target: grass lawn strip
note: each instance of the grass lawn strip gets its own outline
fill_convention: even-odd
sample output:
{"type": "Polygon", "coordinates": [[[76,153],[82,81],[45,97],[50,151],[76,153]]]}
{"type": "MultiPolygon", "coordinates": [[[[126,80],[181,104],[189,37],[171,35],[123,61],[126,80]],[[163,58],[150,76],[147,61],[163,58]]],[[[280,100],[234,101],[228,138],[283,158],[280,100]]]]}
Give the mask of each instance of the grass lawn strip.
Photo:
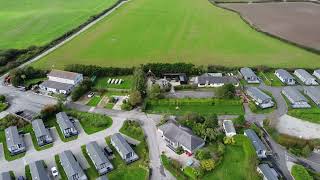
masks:
{"type": "Polygon", "coordinates": [[[263,80],[266,85],[271,86],[280,87],[285,85],[279,80],[279,78],[272,72],[259,72],[259,75],[263,80]]]}
{"type": "Polygon", "coordinates": [[[86,151],[86,145],[82,145],[81,148],[82,153],[86,159],[90,166],[89,168],[85,170],[85,172],[89,179],[97,179],[99,176],[98,172],[95,167],[94,164],[89,156],[86,151]]]}
{"type": "Polygon", "coordinates": [[[117,89],[132,89],[133,83],[133,77],[132,75],[130,76],[126,76],[108,77],[104,77],[98,78],[94,86],[94,88],[99,89],[106,89],[110,88],[117,89]],[[107,83],[109,79],[121,79],[124,81],[120,84],[109,84],[107,83]]]}
{"type": "Polygon", "coordinates": [[[7,109],[9,105],[6,103],[1,103],[0,101],[0,112],[1,112],[7,109]]]}
{"type": "Polygon", "coordinates": [[[55,162],[57,166],[58,171],[61,178],[61,180],[67,180],[68,179],[66,174],[61,164],[60,159],[58,154],[54,156],[55,162]]]}
{"type": "Polygon", "coordinates": [[[301,165],[293,165],[291,169],[291,173],[295,180],[311,180],[313,179],[310,175],[306,169],[306,168],[301,165]]]}
{"type": "Polygon", "coordinates": [[[134,121],[127,121],[129,120],[125,121],[123,125],[120,130],[121,133],[130,137],[139,141],[144,141],[144,136],[143,129],[141,127],[138,122],[134,121]]]}
{"type": "Polygon", "coordinates": [[[100,96],[95,95],[95,97],[94,95],[86,105],[96,107],[102,99],[102,97],[100,96]]]}

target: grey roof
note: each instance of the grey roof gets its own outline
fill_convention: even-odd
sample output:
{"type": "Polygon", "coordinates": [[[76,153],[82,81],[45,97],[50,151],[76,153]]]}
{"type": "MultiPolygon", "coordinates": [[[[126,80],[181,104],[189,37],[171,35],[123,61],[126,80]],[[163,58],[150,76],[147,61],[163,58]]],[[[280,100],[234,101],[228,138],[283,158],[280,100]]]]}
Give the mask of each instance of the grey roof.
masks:
{"type": "Polygon", "coordinates": [[[295,79],[289,72],[283,69],[278,69],[275,71],[278,75],[279,73],[279,76],[284,78],[287,79],[295,79]]]}
{"type": "Polygon", "coordinates": [[[69,180],[72,176],[76,174],[78,174],[79,179],[84,176],[86,177],[82,169],[70,150],[66,150],[68,151],[63,151],[63,152],[59,154],[60,161],[66,174],[69,180]]]}
{"type": "Polygon", "coordinates": [[[251,141],[256,150],[256,151],[265,150],[266,152],[267,148],[266,147],[262,142],[255,132],[251,129],[248,129],[244,131],[246,135],[251,141]]]}
{"type": "Polygon", "coordinates": [[[47,75],[49,76],[61,78],[65,79],[74,80],[81,74],[77,73],[71,72],[59,70],[53,70],[47,75]]]}
{"type": "Polygon", "coordinates": [[[74,86],[71,84],[63,83],[55,81],[45,80],[47,81],[45,81],[39,85],[41,86],[49,88],[57,89],[62,90],[66,90],[66,91],[72,88],[74,86]]]}
{"type": "Polygon", "coordinates": [[[311,94],[313,98],[311,99],[314,101],[316,101],[320,103],[320,87],[316,86],[305,86],[304,88],[306,92],[307,90],[308,94],[311,94]]]}
{"type": "Polygon", "coordinates": [[[130,145],[128,143],[123,137],[120,133],[116,133],[111,136],[111,139],[119,149],[120,152],[121,150],[121,153],[125,155],[126,154],[131,153],[129,152],[134,152],[130,145]]]}
{"type": "Polygon", "coordinates": [[[96,179],[97,180],[108,180],[108,178],[105,174],[104,176],[101,176],[96,179]]]}
{"type": "Polygon", "coordinates": [[[9,172],[2,172],[0,175],[0,180],[11,180],[11,177],[9,172]]]}
{"type": "Polygon", "coordinates": [[[253,72],[251,68],[245,67],[244,67],[240,69],[240,73],[244,76],[247,77],[257,77],[255,73],[253,72]]]}
{"type": "Polygon", "coordinates": [[[209,74],[203,74],[205,75],[198,76],[198,84],[206,84],[208,82],[209,84],[222,83],[229,84],[227,83],[233,84],[238,83],[238,81],[235,77],[231,76],[212,76],[209,74]]]}
{"type": "Polygon", "coordinates": [[[159,129],[163,131],[163,135],[167,138],[171,140],[171,141],[178,142],[185,147],[192,151],[196,149],[200,146],[205,142],[204,140],[196,136],[189,130],[183,127],[177,125],[171,122],[169,122],[159,127],[159,129]]]}
{"type": "Polygon", "coordinates": [[[71,128],[75,128],[73,123],[71,122],[69,118],[65,112],[60,112],[56,114],[57,123],[59,124],[60,128],[64,130],[65,129],[71,128]]]}
{"type": "Polygon", "coordinates": [[[37,161],[33,162],[29,164],[30,170],[32,177],[33,180],[49,180],[48,174],[45,168],[43,161],[37,161]]]}
{"type": "Polygon", "coordinates": [[[316,69],[318,70],[314,70],[314,73],[320,74],[320,69],[316,69]]]}
{"type": "Polygon", "coordinates": [[[260,88],[254,87],[248,87],[247,90],[247,92],[250,92],[254,97],[259,99],[263,101],[266,100],[271,99],[271,97],[259,89],[260,88]]]}
{"type": "Polygon", "coordinates": [[[15,146],[19,144],[24,144],[22,139],[18,132],[18,130],[16,126],[11,126],[5,129],[5,133],[7,145],[9,147],[15,146]]]}
{"type": "Polygon", "coordinates": [[[110,162],[107,158],[102,149],[97,143],[98,142],[92,141],[94,142],[91,142],[86,145],[86,149],[90,155],[91,160],[97,165],[99,165],[107,163],[111,164],[110,163],[110,162]]]}
{"type": "Polygon", "coordinates": [[[223,122],[225,129],[226,132],[229,133],[233,133],[231,132],[236,133],[236,130],[235,130],[233,122],[230,120],[224,120],[223,122]]]}
{"type": "Polygon", "coordinates": [[[36,137],[46,136],[50,136],[47,130],[44,125],[43,121],[41,119],[37,119],[32,121],[32,126],[36,137]]]}
{"type": "Polygon", "coordinates": [[[296,73],[300,74],[304,79],[314,79],[314,78],[310,73],[303,69],[296,69],[295,72],[296,73]]]}
{"type": "Polygon", "coordinates": [[[299,102],[303,101],[307,102],[308,101],[296,88],[292,87],[284,87],[283,90],[286,94],[288,96],[290,96],[291,100],[292,98],[294,102],[299,102]]]}
{"type": "Polygon", "coordinates": [[[258,166],[260,170],[261,170],[263,174],[266,178],[268,180],[278,180],[278,178],[275,174],[275,171],[274,170],[270,168],[268,164],[261,164],[258,166]]]}

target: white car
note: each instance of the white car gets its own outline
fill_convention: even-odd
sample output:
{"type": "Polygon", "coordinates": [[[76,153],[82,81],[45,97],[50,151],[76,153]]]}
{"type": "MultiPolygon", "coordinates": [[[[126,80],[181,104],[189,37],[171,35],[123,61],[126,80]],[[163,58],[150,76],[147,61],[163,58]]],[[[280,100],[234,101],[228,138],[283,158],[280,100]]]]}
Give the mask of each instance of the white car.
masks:
{"type": "Polygon", "coordinates": [[[90,98],[94,96],[94,92],[90,92],[88,95],[88,98],[90,98]]]}
{"type": "Polygon", "coordinates": [[[52,172],[53,177],[56,177],[60,174],[59,173],[56,167],[52,167],[51,170],[51,174],[52,172]]]}

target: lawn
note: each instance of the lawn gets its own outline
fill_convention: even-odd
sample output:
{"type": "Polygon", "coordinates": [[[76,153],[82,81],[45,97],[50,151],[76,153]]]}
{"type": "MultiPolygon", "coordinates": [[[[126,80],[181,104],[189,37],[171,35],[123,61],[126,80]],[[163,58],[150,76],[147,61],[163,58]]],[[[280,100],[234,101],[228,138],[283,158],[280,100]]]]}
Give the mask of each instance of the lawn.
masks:
{"type": "Polygon", "coordinates": [[[4,103],[0,102],[0,112],[1,112],[7,109],[9,105],[6,103],[4,103]]]}
{"type": "Polygon", "coordinates": [[[240,100],[215,99],[162,99],[158,100],[148,100],[146,108],[146,112],[151,113],[155,113],[174,114],[181,115],[187,112],[196,112],[203,115],[216,114],[222,115],[226,114],[235,115],[240,115],[244,113],[242,104],[240,100]]]}
{"type": "Polygon", "coordinates": [[[259,178],[256,171],[257,159],[255,151],[249,139],[243,135],[236,135],[235,138],[236,144],[232,145],[227,145],[225,151],[223,159],[220,165],[214,169],[211,173],[206,174],[202,179],[205,180],[216,180],[214,179],[221,180],[221,179],[228,180],[242,179],[253,180],[258,180],[259,178]]]}
{"type": "Polygon", "coordinates": [[[96,106],[98,105],[102,98],[103,97],[99,96],[95,95],[95,97],[94,95],[86,105],[95,107],[96,106]]]}
{"type": "Polygon", "coordinates": [[[62,180],[67,180],[68,179],[66,174],[60,162],[60,159],[58,154],[54,156],[55,162],[57,166],[57,168],[62,180]]]}
{"type": "Polygon", "coordinates": [[[311,180],[313,179],[310,175],[306,169],[306,168],[301,165],[293,165],[291,169],[291,173],[295,180],[311,180]]]}
{"type": "Polygon", "coordinates": [[[177,0],[173,1],[167,0],[134,0],[127,3],[121,7],[90,29],[34,64],[33,66],[47,69],[53,67],[63,69],[66,64],[91,64],[103,66],[119,66],[129,67],[152,62],[191,62],[198,65],[205,65],[210,64],[230,66],[250,66],[265,65],[275,67],[301,67],[299,68],[320,66],[320,56],[268,36],[262,33],[257,32],[246,24],[237,14],[217,7],[212,4],[207,0],[177,0]]]}
{"type": "Polygon", "coordinates": [[[134,121],[126,120],[120,130],[119,130],[121,133],[138,140],[141,141],[145,140],[144,139],[144,135],[143,130],[140,125],[139,122],[134,121]]]}
{"type": "Polygon", "coordinates": [[[6,0],[0,0],[0,40],[0,49],[19,48],[25,48],[34,45],[43,45],[62,35],[66,32],[80,25],[90,18],[90,16],[95,15],[114,4],[117,0],[67,0],[69,1],[61,0],[44,1],[42,0],[32,0],[24,1],[14,0],[10,1],[6,0]]]}
{"type": "Polygon", "coordinates": [[[108,128],[112,125],[112,119],[108,116],[97,114],[85,112],[73,111],[68,111],[68,115],[69,115],[79,120],[80,123],[82,127],[87,134],[91,134],[104,130],[108,128]]]}
{"type": "Polygon", "coordinates": [[[132,89],[133,83],[133,77],[132,75],[130,76],[126,76],[108,77],[102,77],[97,79],[94,85],[94,88],[99,89],[106,89],[110,88],[119,89],[132,89]],[[109,84],[107,83],[109,79],[120,79],[125,80],[120,84],[109,84]]]}
{"type": "Polygon", "coordinates": [[[284,85],[279,79],[273,72],[259,72],[259,77],[261,77],[265,84],[269,86],[274,86],[278,87],[280,86],[284,86],[284,85]]]}

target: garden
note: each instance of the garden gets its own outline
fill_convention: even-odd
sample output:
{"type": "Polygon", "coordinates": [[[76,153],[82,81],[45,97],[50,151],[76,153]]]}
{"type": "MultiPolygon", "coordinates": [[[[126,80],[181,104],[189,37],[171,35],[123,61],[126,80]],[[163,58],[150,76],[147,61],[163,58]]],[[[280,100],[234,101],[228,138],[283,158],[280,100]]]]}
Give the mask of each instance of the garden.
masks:
{"type": "Polygon", "coordinates": [[[107,77],[101,77],[97,78],[97,79],[93,87],[93,88],[98,89],[124,89],[128,90],[132,89],[133,85],[133,76],[131,75],[132,76],[128,75],[130,76],[125,76],[107,77]],[[115,83],[111,83],[111,81],[108,83],[109,80],[113,80],[112,79],[116,80],[116,79],[120,80],[121,78],[122,82],[120,84],[113,82],[115,83]]]}

